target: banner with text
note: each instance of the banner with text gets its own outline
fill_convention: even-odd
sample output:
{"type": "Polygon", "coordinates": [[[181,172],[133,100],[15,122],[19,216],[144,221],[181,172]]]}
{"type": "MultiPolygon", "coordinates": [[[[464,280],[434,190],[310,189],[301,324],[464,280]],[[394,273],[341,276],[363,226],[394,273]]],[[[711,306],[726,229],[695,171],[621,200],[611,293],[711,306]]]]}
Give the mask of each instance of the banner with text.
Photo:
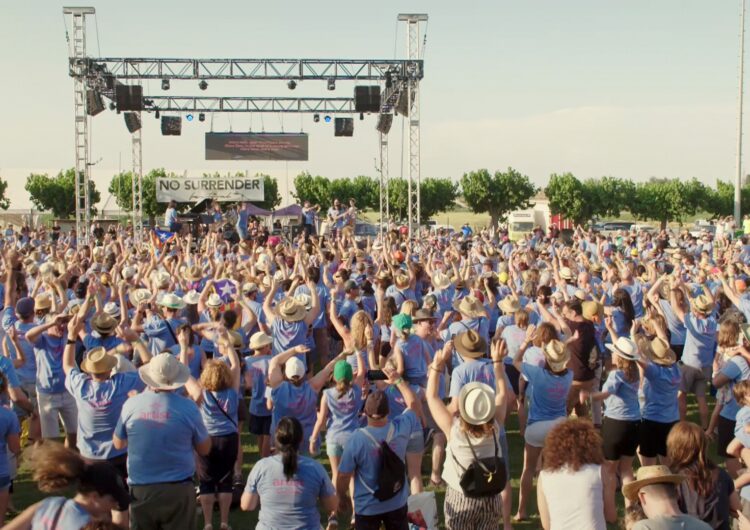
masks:
{"type": "Polygon", "coordinates": [[[264,180],[253,177],[219,177],[183,178],[175,177],[173,178],[156,178],[156,192],[157,202],[163,203],[172,200],[179,202],[195,202],[202,199],[209,198],[227,202],[258,201],[264,201],[264,180]]]}
{"type": "Polygon", "coordinates": [[[267,160],[290,161],[308,161],[308,135],[303,133],[205,133],[206,160],[267,160]]]}

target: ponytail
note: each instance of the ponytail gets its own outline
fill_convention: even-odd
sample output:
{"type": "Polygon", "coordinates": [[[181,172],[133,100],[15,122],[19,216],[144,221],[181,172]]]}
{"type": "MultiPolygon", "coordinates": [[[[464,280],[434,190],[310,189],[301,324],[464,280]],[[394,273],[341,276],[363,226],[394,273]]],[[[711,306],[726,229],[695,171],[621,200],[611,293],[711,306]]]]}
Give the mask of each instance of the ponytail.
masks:
{"type": "Polygon", "coordinates": [[[303,435],[302,425],[297,418],[289,417],[283,417],[276,428],[275,439],[276,450],[281,454],[284,474],[288,481],[292,479],[296,473],[298,468],[298,459],[299,447],[302,441],[303,435]]]}
{"type": "Polygon", "coordinates": [[[338,393],[338,398],[340,399],[349,392],[350,388],[351,390],[352,385],[351,381],[349,381],[342,379],[336,382],[336,389],[338,393]]]}

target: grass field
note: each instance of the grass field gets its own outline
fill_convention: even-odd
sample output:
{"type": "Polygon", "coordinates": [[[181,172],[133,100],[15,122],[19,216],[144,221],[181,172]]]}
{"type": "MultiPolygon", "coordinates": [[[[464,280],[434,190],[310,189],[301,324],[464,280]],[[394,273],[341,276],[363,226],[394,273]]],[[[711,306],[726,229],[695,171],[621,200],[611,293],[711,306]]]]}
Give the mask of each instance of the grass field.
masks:
{"type": "MultiPolygon", "coordinates": [[[[517,416],[513,414],[506,423],[510,453],[511,474],[514,493],[514,512],[517,503],[519,480],[522,471],[523,453],[523,443],[518,430],[517,416]]],[[[16,508],[20,510],[42,499],[44,495],[37,490],[29,475],[29,469],[22,465],[20,474],[15,483],[15,492],[13,496],[13,502],[16,508]]],[[[237,510],[230,513],[230,524],[234,530],[254,529],[257,522],[257,512],[247,513],[237,510]]],[[[243,474],[246,479],[252,466],[258,459],[257,447],[249,434],[243,432],[244,458],[243,474]]],[[[536,513],[535,495],[532,495],[529,511],[531,519],[526,522],[513,525],[517,529],[541,529],[540,521],[536,513]]],[[[444,494],[444,490],[438,489],[436,493],[442,528],[442,506],[444,494]]],[[[427,453],[423,463],[423,476],[429,477],[430,461],[427,453]]],[[[697,410],[693,401],[689,408],[690,420],[697,421],[697,410]]],[[[339,527],[343,530],[349,527],[347,519],[341,518],[339,527]]],[[[621,515],[623,506],[622,497],[618,494],[617,502],[621,515]]],[[[319,460],[329,469],[328,461],[322,455],[319,460]]],[[[203,528],[202,516],[199,516],[199,523],[196,528],[203,528]]],[[[218,528],[218,512],[216,512],[214,528],[218,528]]],[[[609,525],[609,529],[617,529],[619,525],[609,525]]],[[[715,457],[715,450],[711,456],[718,462],[715,457]]]]}

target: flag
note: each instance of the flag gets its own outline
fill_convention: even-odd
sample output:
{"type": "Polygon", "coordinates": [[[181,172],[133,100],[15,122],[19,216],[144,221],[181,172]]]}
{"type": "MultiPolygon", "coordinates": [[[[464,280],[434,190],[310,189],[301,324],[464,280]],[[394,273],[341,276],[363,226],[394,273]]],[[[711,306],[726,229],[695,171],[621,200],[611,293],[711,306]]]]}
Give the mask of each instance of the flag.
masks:
{"type": "Polygon", "coordinates": [[[232,301],[233,298],[237,291],[235,284],[231,281],[227,279],[215,281],[213,285],[215,290],[224,303],[226,304],[232,301]]]}
{"type": "Polygon", "coordinates": [[[152,231],[154,242],[158,248],[174,240],[177,235],[173,232],[172,232],[156,228],[152,231]]]}

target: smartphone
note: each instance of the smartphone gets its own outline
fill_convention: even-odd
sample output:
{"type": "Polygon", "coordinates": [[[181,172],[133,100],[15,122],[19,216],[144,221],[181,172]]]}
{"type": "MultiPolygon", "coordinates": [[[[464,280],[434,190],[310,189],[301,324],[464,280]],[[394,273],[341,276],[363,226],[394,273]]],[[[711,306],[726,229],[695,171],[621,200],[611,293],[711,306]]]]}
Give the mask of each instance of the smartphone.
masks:
{"type": "Polygon", "coordinates": [[[387,375],[381,370],[368,370],[366,374],[366,378],[370,381],[383,381],[388,379],[387,375]]]}

